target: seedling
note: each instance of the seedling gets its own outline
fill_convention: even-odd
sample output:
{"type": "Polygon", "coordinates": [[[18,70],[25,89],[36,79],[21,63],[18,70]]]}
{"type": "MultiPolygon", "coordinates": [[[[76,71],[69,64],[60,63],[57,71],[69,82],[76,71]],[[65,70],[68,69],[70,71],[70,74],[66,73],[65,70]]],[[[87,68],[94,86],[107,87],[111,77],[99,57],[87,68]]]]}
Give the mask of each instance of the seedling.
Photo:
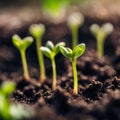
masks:
{"type": "Polygon", "coordinates": [[[34,24],[30,26],[30,32],[31,34],[35,39],[36,48],[39,65],[40,73],[40,82],[43,83],[45,81],[46,77],[45,68],[43,55],[41,50],[38,49],[42,46],[42,39],[43,35],[45,32],[45,26],[42,24],[34,24]]]}
{"type": "Polygon", "coordinates": [[[80,13],[74,13],[72,14],[68,17],[68,18],[67,22],[68,26],[71,31],[72,35],[72,48],[74,49],[75,46],[78,45],[78,36],[79,28],[83,25],[84,21],[84,16],[80,13]]]}
{"type": "Polygon", "coordinates": [[[15,85],[13,83],[9,82],[6,83],[2,84],[2,86],[0,88],[0,118],[5,118],[5,120],[9,120],[11,116],[10,115],[10,110],[9,112],[10,104],[8,100],[8,96],[14,91],[15,87],[15,85]]]}
{"type": "Polygon", "coordinates": [[[54,46],[54,44],[50,41],[47,42],[45,47],[42,47],[40,48],[45,56],[51,59],[52,64],[53,76],[53,82],[52,87],[54,91],[56,89],[57,79],[57,74],[55,60],[55,56],[58,54],[59,50],[59,46],[63,46],[66,44],[63,42],[61,42],[57,44],[54,46]]]}
{"type": "Polygon", "coordinates": [[[78,94],[78,80],[77,73],[76,62],[77,58],[81,56],[85,51],[85,44],[84,43],[77,45],[72,51],[70,48],[66,47],[60,46],[60,50],[63,55],[68,58],[69,58],[72,63],[73,74],[74,78],[74,88],[73,92],[74,94],[78,94]]]}
{"type": "Polygon", "coordinates": [[[70,0],[43,0],[42,3],[42,7],[43,11],[44,11],[50,15],[54,18],[58,18],[60,16],[61,10],[62,12],[64,8],[65,9],[68,5],[70,2],[70,0]]]}
{"type": "Polygon", "coordinates": [[[43,12],[46,12],[54,18],[55,18],[56,21],[56,18],[61,17],[61,12],[63,15],[63,11],[64,11],[68,8],[72,8],[70,6],[74,4],[81,4],[86,1],[88,0],[43,0],[41,5],[43,12]]]}
{"type": "Polygon", "coordinates": [[[24,118],[26,118],[30,116],[30,112],[22,106],[23,105],[17,104],[18,105],[10,103],[9,98],[9,97],[13,92],[15,89],[15,84],[11,82],[5,82],[1,85],[0,90],[0,119],[3,120],[20,120],[24,118]]]}
{"type": "Polygon", "coordinates": [[[12,40],[12,41],[15,46],[19,51],[21,56],[21,58],[23,69],[23,75],[26,80],[30,80],[30,75],[29,75],[27,63],[26,58],[26,54],[25,53],[27,48],[31,45],[33,41],[32,37],[26,37],[22,39],[17,35],[13,35],[12,40]]]}
{"type": "Polygon", "coordinates": [[[95,24],[93,24],[90,28],[91,31],[95,38],[96,38],[97,42],[97,51],[98,57],[100,57],[101,58],[104,54],[104,44],[106,37],[112,33],[113,29],[113,25],[110,23],[106,23],[104,24],[100,27],[99,25],[95,24]]]}

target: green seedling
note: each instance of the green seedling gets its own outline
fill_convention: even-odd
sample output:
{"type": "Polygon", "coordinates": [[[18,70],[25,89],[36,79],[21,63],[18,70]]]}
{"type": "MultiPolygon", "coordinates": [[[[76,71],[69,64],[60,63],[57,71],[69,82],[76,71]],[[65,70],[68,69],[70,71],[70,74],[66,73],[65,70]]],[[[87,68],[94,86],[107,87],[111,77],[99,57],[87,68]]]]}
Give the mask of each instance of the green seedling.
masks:
{"type": "Polygon", "coordinates": [[[14,92],[15,88],[15,84],[11,82],[5,82],[1,85],[0,90],[0,119],[3,120],[20,120],[24,118],[26,118],[30,116],[30,112],[21,105],[19,104],[14,104],[10,103],[9,98],[10,95],[14,92]]]}
{"type": "Polygon", "coordinates": [[[78,45],[78,36],[79,28],[83,25],[84,21],[84,16],[80,13],[74,13],[72,14],[68,17],[68,18],[67,22],[68,26],[71,31],[72,35],[72,48],[74,49],[75,46],[78,45]]]}
{"type": "Polygon", "coordinates": [[[2,84],[2,86],[0,88],[0,118],[4,118],[4,120],[9,120],[11,118],[10,111],[9,112],[10,108],[10,104],[8,99],[9,95],[13,92],[15,88],[15,84],[11,82],[9,82],[2,84]]]}
{"type": "Polygon", "coordinates": [[[42,0],[41,9],[42,7],[43,12],[46,12],[47,13],[51,16],[56,19],[56,18],[61,17],[61,12],[63,15],[63,11],[64,11],[69,8],[71,8],[71,5],[78,4],[76,5],[84,3],[84,2],[88,0],[42,0]]]}
{"type": "Polygon", "coordinates": [[[104,44],[106,37],[112,33],[113,29],[113,25],[110,23],[106,23],[104,24],[100,27],[99,25],[95,24],[93,24],[90,28],[91,31],[95,38],[96,38],[97,42],[97,51],[98,57],[100,57],[101,58],[104,54],[104,44]]]}
{"type": "Polygon", "coordinates": [[[46,75],[45,68],[43,55],[41,50],[38,49],[42,46],[42,39],[43,35],[45,32],[45,26],[42,24],[34,24],[32,25],[31,25],[29,30],[31,34],[35,39],[36,48],[39,65],[40,73],[40,83],[43,83],[45,81],[46,77],[46,75]]]}
{"type": "Polygon", "coordinates": [[[56,89],[57,79],[57,74],[55,60],[55,56],[58,54],[59,50],[59,46],[63,46],[66,44],[63,42],[61,42],[57,44],[54,46],[54,44],[50,41],[47,42],[45,47],[42,47],[40,48],[45,56],[51,59],[52,64],[53,76],[53,82],[52,87],[54,91],[56,89]]]}
{"type": "Polygon", "coordinates": [[[23,39],[22,39],[17,35],[13,35],[12,40],[13,43],[18,50],[19,50],[21,57],[23,69],[23,75],[26,80],[30,80],[30,75],[29,75],[27,63],[26,58],[26,54],[25,53],[27,48],[31,45],[33,41],[32,37],[26,37],[23,39]]]}
{"type": "Polygon", "coordinates": [[[60,46],[60,50],[63,55],[68,58],[69,58],[72,63],[73,74],[74,78],[74,88],[73,92],[74,94],[78,94],[78,80],[77,73],[76,62],[77,58],[81,56],[85,51],[85,47],[86,48],[84,43],[77,45],[73,50],[69,49],[71,48],[60,46]]]}
{"type": "Polygon", "coordinates": [[[69,0],[43,0],[42,3],[42,7],[43,11],[44,11],[54,18],[58,18],[60,15],[61,11],[63,11],[63,9],[64,9],[68,6],[69,2],[69,0]]]}

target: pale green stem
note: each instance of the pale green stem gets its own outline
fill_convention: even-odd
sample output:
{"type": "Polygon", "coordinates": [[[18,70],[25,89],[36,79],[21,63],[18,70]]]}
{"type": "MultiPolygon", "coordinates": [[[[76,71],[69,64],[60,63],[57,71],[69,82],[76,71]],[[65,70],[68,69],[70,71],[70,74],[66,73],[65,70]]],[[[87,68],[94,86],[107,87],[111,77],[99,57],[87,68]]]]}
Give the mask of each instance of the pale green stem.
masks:
{"type": "Polygon", "coordinates": [[[105,36],[104,35],[100,33],[97,38],[97,49],[98,57],[100,57],[101,58],[104,54],[104,46],[105,36]]]}
{"type": "Polygon", "coordinates": [[[73,50],[75,46],[78,45],[78,28],[79,30],[78,26],[75,26],[72,30],[71,28],[72,34],[72,48],[73,50]]]}
{"type": "Polygon", "coordinates": [[[30,80],[30,76],[29,75],[27,63],[26,58],[25,52],[26,51],[22,50],[19,52],[21,53],[21,57],[23,69],[23,73],[24,77],[26,80],[30,80]]]}
{"type": "Polygon", "coordinates": [[[41,49],[40,51],[41,43],[41,38],[36,38],[36,43],[35,41],[36,45],[36,48],[38,60],[40,72],[40,82],[43,83],[46,78],[45,68],[43,55],[41,49]]]}
{"type": "Polygon", "coordinates": [[[72,59],[72,66],[74,79],[74,88],[73,92],[74,94],[78,94],[78,81],[77,72],[76,63],[76,59],[72,59]]]}
{"type": "Polygon", "coordinates": [[[52,66],[53,76],[53,80],[52,89],[55,90],[56,89],[57,79],[57,75],[56,68],[55,59],[53,58],[51,58],[52,66]]]}

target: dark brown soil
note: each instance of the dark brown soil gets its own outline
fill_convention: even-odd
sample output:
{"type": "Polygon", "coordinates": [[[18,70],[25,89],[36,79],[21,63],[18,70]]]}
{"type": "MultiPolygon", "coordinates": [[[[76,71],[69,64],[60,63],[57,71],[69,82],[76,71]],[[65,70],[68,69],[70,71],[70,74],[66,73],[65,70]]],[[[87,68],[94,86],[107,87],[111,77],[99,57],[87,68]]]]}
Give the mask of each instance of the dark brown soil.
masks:
{"type": "MultiPolygon", "coordinates": [[[[120,120],[120,81],[119,77],[120,73],[120,40],[119,38],[120,34],[119,32],[120,26],[117,22],[113,22],[115,29],[112,34],[108,38],[105,43],[105,55],[102,59],[97,58],[95,50],[95,41],[89,30],[89,26],[96,21],[92,18],[86,16],[86,21],[83,27],[80,29],[79,34],[80,43],[85,42],[87,47],[86,51],[84,55],[78,59],[77,64],[78,75],[79,83],[79,91],[78,95],[73,95],[73,78],[71,65],[70,61],[65,58],[60,54],[56,57],[56,61],[58,77],[58,87],[54,92],[52,89],[52,73],[51,64],[49,59],[45,58],[47,77],[45,83],[39,86],[33,84],[25,81],[22,75],[22,70],[20,57],[19,53],[16,48],[12,45],[11,38],[11,34],[6,37],[2,36],[0,44],[0,85],[4,81],[12,81],[16,83],[16,89],[10,98],[13,102],[15,101],[19,103],[23,103],[27,104],[32,107],[36,113],[34,117],[28,120],[120,120]]],[[[55,43],[62,41],[66,42],[67,46],[71,46],[71,37],[70,32],[67,27],[65,22],[57,24],[50,23],[44,21],[47,29],[45,35],[43,39],[43,45],[47,40],[51,40],[55,43]]],[[[27,57],[29,68],[30,75],[36,83],[39,78],[39,71],[35,49],[34,44],[27,50],[27,57]]],[[[21,33],[21,29],[18,33],[24,36],[28,35],[28,24],[21,28],[25,29],[21,33]]],[[[104,21],[98,21],[101,25],[104,21]]]]}

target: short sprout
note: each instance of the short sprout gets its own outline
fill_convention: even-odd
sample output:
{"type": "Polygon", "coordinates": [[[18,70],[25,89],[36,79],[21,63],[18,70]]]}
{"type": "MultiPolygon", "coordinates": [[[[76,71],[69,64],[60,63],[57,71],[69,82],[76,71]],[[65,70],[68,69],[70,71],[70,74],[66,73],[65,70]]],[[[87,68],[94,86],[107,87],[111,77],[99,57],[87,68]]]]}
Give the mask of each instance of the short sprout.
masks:
{"type": "Polygon", "coordinates": [[[26,57],[25,53],[27,48],[31,45],[33,41],[32,37],[26,37],[23,39],[21,39],[18,35],[14,35],[13,34],[12,41],[15,47],[19,50],[21,57],[23,69],[24,78],[27,80],[30,80],[30,76],[28,71],[27,60],[26,62],[26,57]]]}
{"type": "Polygon", "coordinates": [[[99,25],[95,24],[93,24],[90,28],[91,31],[95,38],[96,38],[97,42],[97,49],[98,57],[102,57],[104,54],[104,44],[106,37],[112,33],[113,29],[113,25],[110,23],[106,23],[104,24],[100,27],[99,25]]]}
{"type": "Polygon", "coordinates": [[[76,12],[76,13],[71,14],[68,18],[67,22],[68,26],[72,33],[72,48],[74,48],[77,44],[78,46],[78,32],[80,31],[78,31],[81,26],[83,25],[84,21],[84,16],[80,13],[76,12]]]}
{"type": "Polygon", "coordinates": [[[45,56],[51,59],[53,72],[53,82],[52,87],[54,91],[56,89],[57,79],[57,74],[55,60],[55,56],[58,54],[59,50],[59,46],[65,46],[65,43],[63,42],[61,42],[55,45],[50,41],[49,40],[46,44],[46,45],[44,48],[43,46],[41,47],[40,48],[45,56]]]}
{"type": "Polygon", "coordinates": [[[85,51],[85,47],[86,48],[84,43],[77,45],[73,50],[69,49],[71,48],[60,46],[60,50],[63,55],[68,58],[69,58],[72,63],[73,74],[74,78],[74,88],[73,92],[74,94],[78,94],[78,81],[77,72],[76,63],[76,59],[82,55],[85,51]]]}
{"type": "Polygon", "coordinates": [[[29,30],[31,34],[35,39],[36,49],[38,59],[40,72],[40,82],[43,83],[46,78],[45,68],[43,55],[41,50],[39,50],[39,47],[43,46],[42,45],[42,39],[43,35],[45,32],[45,26],[42,24],[34,24],[32,25],[31,25],[29,30]]]}

